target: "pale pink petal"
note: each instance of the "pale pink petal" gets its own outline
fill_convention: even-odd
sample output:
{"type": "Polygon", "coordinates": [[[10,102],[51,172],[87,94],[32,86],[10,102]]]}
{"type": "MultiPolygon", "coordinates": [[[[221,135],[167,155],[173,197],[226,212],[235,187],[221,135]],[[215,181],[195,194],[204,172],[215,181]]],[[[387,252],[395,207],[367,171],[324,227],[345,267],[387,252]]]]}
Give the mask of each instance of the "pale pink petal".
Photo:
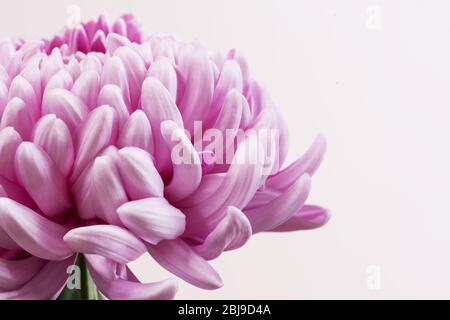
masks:
{"type": "Polygon", "coordinates": [[[38,145],[49,155],[64,176],[68,176],[72,168],[74,157],[74,149],[71,135],[69,130],[65,123],[60,119],[56,118],[52,113],[41,118],[36,125],[33,136],[33,142],[38,145]]]}
{"type": "Polygon", "coordinates": [[[33,143],[29,142],[22,142],[17,149],[15,160],[15,168],[17,177],[20,183],[27,191],[45,215],[51,218],[62,215],[72,207],[70,196],[64,177],[55,164],[45,152],[39,147],[33,143]]]}
{"type": "Polygon", "coordinates": [[[209,111],[213,97],[214,87],[214,80],[212,64],[204,50],[199,49],[194,51],[191,55],[183,59],[183,63],[180,68],[185,76],[186,82],[186,88],[180,106],[183,116],[184,124],[192,134],[193,130],[194,120],[200,120],[205,118],[209,111]]]}
{"type": "Polygon", "coordinates": [[[326,224],[329,220],[330,214],[328,210],[324,208],[312,205],[304,205],[303,207],[284,223],[273,229],[268,231],[280,232],[284,232],[313,229],[321,227],[326,224]]]}
{"type": "Polygon", "coordinates": [[[252,235],[252,229],[250,223],[244,213],[236,207],[228,207],[227,212],[225,216],[216,227],[206,238],[202,244],[194,247],[195,251],[208,261],[216,258],[224,251],[237,249],[244,245],[252,235]]]}
{"type": "Polygon", "coordinates": [[[169,204],[164,198],[158,198],[155,197],[127,202],[116,210],[123,224],[137,235],[148,242],[155,244],[164,239],[175,239],[183,233],[185,226],[185,215],[178,209],[169,204]]]}
{"type": "Polygon", "coordinates": [[[96,156],[103,148],[115,142],[117,134],[117,120],[115,112],[111,107],[105,105],[96,108],[91,112],[81,128],[80,128],[76,150],[76,157],[74,167],[75,167],[72,175],[72,179],[76,178],[81,172],[96,156]]]}
{"type": "Polygon", "coordinates": [[[115,50],[114,55],[118,57],[123,61],[125,68],[129,85],[130,95],[130,109],[134,111],[137,107],[139,102],[141,91],[141,86],[145,76],[146,70],[145,64],[142,58],[136,51],[126,45],[115,50]]]}
{"type": "Polygon", "coordinates": [[[0,291],[8,291],[20,288],[22,286],[38,273],[39,271],[45,264],[44,260],[34,257],[29,257],[24,259],[18,260],[14,260],[0,259],[0,291]]]}
{"type": "Polygon", "coordinates": [[[172,273],[189,283],[203,289],[211,290],[219,288],[223,285],[222,280],[217,272],[200,256],[188,245],[181,239],[177,239],[175,240],[165,240],[156,245],[148,244],[148,251],[159,264],[172,273]]]}
{"type": "Polygon", "coordinates": [[[164,188],[164,184],[160,176],[153,163],[153,161],[149,153],[139,148],[133,147],[127,147],[122,149],[118,153],[117,166],[121,175],[124,186],[130,199],[134,200],[152,197],[163,197],[164,188]]]}
{"type": "Polygon", "coordinates": [[[302,157],[301,157],[289,166],[276,174],[270,177],[267,181],[267,187],[269,187],[278,190],[283,191],[295,182],[301,176],[306,173],[313,175],[319,166],[323,158],[326,148],[326,143],[325,138],[321,135],[319,135],[312,144],[302,157]]]}
{"type": "Polygon", "coordinates": [[[62,89],[70,90],[72,88],[73,84],[73,80],[70,74],[67,70],[63,69],[59,71],[54,75],[50,78],[45,88],[44,93],[53,89],[59,88],[62,89]]]}
{"type": "Polygon", "coordinates": [[[177,282],[173,279],[169,279],[153,283],[140,283],[139,281],[132,279],[124,279],[116,275],[117,265],[109,260],[97,255],[86,255],[88,262],[89,270],[99,290],[108,298],[114,300],[132,299],[135,300],[148,300],[173,299],[177,290],[177,282]]]}
{"type": "Polygon", "coordinates": [[[277,198],[264,206],[246,210],[244,212],[250,221],[254,233],[272,229],[280,225],[286,221],[301,208],[309,195],[311,179],[307,173],[302,176],[296,182],[287,189],[277,198]]]}
{"type": "Polygon", "coordinates": [[[119,57],[113,56],[107,61],[103,68],[101,76],[101,85],[102,87],[107,84],[114,84],[118,86],[121,90],[123,98],[127,106],[130,107],[130,92],[129,87],[126,70],[123,61],[119,57]]]}
{"type": "Polygon", "coordinates": [[[13,127],[6,127],[0,131],[0,175],[2,175],[6,178],[14,182],[17,182],[15,171],[11,169],[14,168],[14,161],[15,155],[17,148],[22,141],[22,139],[17,131],[15,131],[13,127]]]}
{"type": "Polygon", "coordinates": [[[135,260],[147,251],[143,242],[137,238],[130,232],[120,227],[111,225],[94,225],[92,226],[81,227],[70,230],[64,237],[64,240],[73,251],[85,254],[97,254],[122,264],[135,260]]]}
{"type": "Polygon", "coordinates": [[[175,70],[173,66],[167,58],[161,57],[154,61],[151,65],[147,73],[147,76],[156,78],[161,81],[161,82],[171,95],[175,102],[177,98],[177,92],[178,88],[177,85],[178,79],[175,70]]]}
{"type": "Polygon", "coordinates": [[[129,113],[128,108],[123,99],[122,92],[120,88],[117,85],[109,84],[102,87],[97,100],[98,105],[108,105],[114,109],[118,120],[119,130],[125,122],[129,118],[129,113]]]}
{"type": "Polygon", "coordinates": [[[88,108],[92,109],[97,106],[97,97],[99,92],[100,82],[100,77],[98,73],[94,71],[88,69],[88,70],[82,72],[75,82],[72,88],[72,93],[79,97],[88,108]]]}
{"type": "Polygon", "coordinates": [[[117,208],[128,200],[125,189],[122,184],[121,178],[112,158],[108,156],[100,156],[95,159],[92,171],[92,175],[94,190],[99,208],[98,217],[103,219],[111,224],[120,225],[122,224],[116,212],[117,208]]]}
{"type": "Polygon", "coordinates": [[[48,260],[61,260],[67,258],[73,254],[72,250],[68,247],[62,239],[69,229],[65,226],[60,225],[53,222],[40,215],[34,211],[8,198],[0,198],[0,227],[24,250],[37,257],[48,260]]]}
{"type": "Polygon", "coordinates": [[[13,127],[23,139],[27,140],[30,138],[32,129],[34,125],[34,123],[31,117],[31,112],[22,99],[16,97],[9,101],[9,102],[6,106],[3,113],[0,124],[0,128],[3,129],[7,127],[13,127]]]}
{"type": "Polygon", "coordinates": [[[186,213],[187,217],[186,236],[206,236],[217,224],[224,216],[226,207],[233,206],[242,209],[248,204],[261,184],[262,170],[263,166],[262,159],[261,148],[256,137],[252,135],[240,144],[229,169],[220,187],[220,192],[215,193],[203,203],[187,208],[183,209],[186,213]]]}
{"type": "Polygon", "coordinates": [[[141,110],[135,110],[129,117],[123,126],[119,135],[117,145],[122,148],[125,147],[137,147],[143,149],[153,155],[154,150],[154,146],[152,133],[152,129],[149,121],[145,113],[141,110]]]}
{"type": "Polygon", "coordinates": [[[88,113],[88,109],[82,100],[72,93],[64,89],[54,89],[46,92],[43,98],[42,107],[42,114],[55,114],[59,118],[65,122],[72,134],[74,133],[76,128],[84,121],[88,113]]]}
{"type": "Polygon", "coordinates": [[[0,291],[0,299],[9,300],[41,300],[54,298],[60,292],[68,277],[67,268],[74,263],[74,257],[69,258],[61,261],[48,261],[45,265],[32,279],[17,290],[5,291],[0,291]]]}

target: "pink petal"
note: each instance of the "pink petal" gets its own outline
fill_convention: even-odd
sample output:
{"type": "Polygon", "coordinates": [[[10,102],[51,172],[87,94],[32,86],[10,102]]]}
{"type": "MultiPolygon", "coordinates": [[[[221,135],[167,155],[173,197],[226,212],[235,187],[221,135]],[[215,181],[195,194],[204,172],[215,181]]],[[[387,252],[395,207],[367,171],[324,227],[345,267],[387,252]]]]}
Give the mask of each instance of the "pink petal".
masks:
{"type": "Polygon", "coordinates": [[[116,264],[105,258],[95,255],[86,255],[88,262],[89,270],[98,288],[104,295],[110,299],[115,300],[131,299],[136,300],[148,300],[169,299],[173,299],[177,290],[177,285],[175,279],[168,279],[163,281],[152,283],[141,283],[138,281],[133,279],[127,280],[116,276],[115,271],[117,269],[116,264]]]}
{"type": "Polygon", "coordinates": [[[135,110],[137,107],[139,102],[141,91],[141,86],[145,76],[146,70],[145,64],[143,60],[137,52],[131,48],[126,46],[124,46],[115,50],[114,55],[118,57],[123,61],[126,71],[128,82],[129,83],[131,110],[135,110]]]}
{"type": "Polygon", "coordinates": [[[163,197],[164,184],[160,176],[153,163],[153,161],[149,153],[144,150],[134,147],[128,147],[121,149],[118,153],[117,165],[123,181],[127,193],[132,200],[141,199],[151,197],[163,197]]]}
{"type": "Polygon", "coordinates": [[[77,177],[81,172],[96,156],[104,147],[114,143],[117,135],[117,121],[115,111],[110,107],[105,105],[96,108],[90,113],[86,121],[80,129],[79,133],[75,163],[75,168],[72,175],[72,179],[77,177]]]}
{"type": "Polygon", "coordinates": [[[98,101],[98,105],[107,105],[113,108],[116,112],[117,117],[119,126],[119,129],[123,125],[128,118],[129,114],[128,108],[123,99],[122,92],[120,88],[116,85],[110,84],[103,86],[99,94],[98,101]]]}
{"type": "Polygon", "coordinates": [[[49,220],[30,209],[8,198],[0,198],[0,226],[9,236],[13,240],[24,250],[37,257],[48,260],[61,260],[71,256],[74,252],[62,241],[63,237],[68,231],[67,227],[57,224],[49,220]]]}
{"type": "Polygon", "coordinates": [[[286,168],[274,175],[270,177],[267,181],[267,187],[269,187],[278,190],[283,191],[293,184],[301,176],[306,173],[312,176],[319,166],[323,158],[326,148],[326,143],[325,138],[321,135],[319,135],[310,147],[303,156],[286,168]]]}
{"type": "Polygon", "coordinates": [[[42,117],[36,125],[33,137],[33,142],[41,147],[51,158],[64,176],[68,176],[72,168],[74,157],[74,151],[72,139],[69,129],[63,121],[52,114],[42,117]]]}
{"type": "Polygon", "coordinates": [[[11,299],[20,300],[38,300],[51,299],[55,297],[64,285],[67,279],[68,275],[66,272],[69,266],[74,263],[74,257],[69,258],[61,261],[53,261],[47,262],[45,266],[28,282],[17,290],[15,290],[0,292],[0,299],[11,300],[11,299]]]}
{"type": "Polygon", "coordinates": [[[88,110],[86,106],[81,99],[76,96],[71,92],[64,89],[53,89],[47,92],[43,98],[42,107],[42,114],[55,114],[59,118],[65,122],[69,129],[71,133],[74,133],[79,124],[81,124],[87,116],[88,110]]]}
{"type": "Polygon", "coordinates": [[[286,221],[301,208],[309,195],[311,179],[308,174],[305,174],[297,180],[294,184],[287,189],[277,198],[264,206],[246,210],[244,211],[251,223],[252,227],[254,233],[272,229],[280,225],[286,221]]]}
{"type": "Polygon", "coordinates": [[[94,190],[98,203],[99,209],[98,216],[111,224],[122,225],[116,212],[117,208],[128,200],[126,193],[123,187],[119,173],[111,157],[107,156],[100,156],[95,159],[92,171],[92,175],[94,190]]]}
{"type": "Polygon", "coordinates": [[[47,84],[48,85],[45,87],[44,96],[46,92],[57,88],[69,90],[72,88],[73,84],[73,80],[69,72],[64,69],[61,69],[61,70],[51,77],[47,84]]]}
{"type": "Polygon", "coordinates": [[[329,221],[330,215],[329,211],[324,208],[312,205],[305,205],[290,218],[287,221],[275,228],[268,231],[285,232],[301,230],[306,230],[318,228],[324,225],[329,221]]]}
{"type": "Polygon", "coordinates": [[[214,121],[221,108],[224,103],[225,98],[229,92],[233,89],[240,93],[241,93],[243,89],[243,85],[242,74],[239,65],[236,61],[232,60],[226,60],[222,68],[219,79],[216,85],[214,92],[210,114],[212,121],[214,121]]]}
{"type": "Polygon", "coordinates": [[[200,288],[210,290],[220,288],[223,284],[221,279],[217,272],[200,256],[188,245],[181,239],[177,239],[175,240],[168,240],[162,241],[155,246],[150,244],[147,247],[149,252],[158,263],[169,271],[191,284],[200,288]]]}
{"type": "Polygon", "coordinates": [[[85,254],[97,254],[122,264],[135,260],[147,251],[143,242],[137,238],[130,232],[120,227],[111,225],[94,225],[92,226],[81,227],[70,230],[64,237],[64,240],[73,251],[85,254]]]}
{"type": "Polygon", "coordinates": [[[183,121],[180,113],[171,95],[170,94],[160,81],[155,78],[150,77],[145,80],[142,87],[141,100],[142,108],[150,122],[152,128],[154,128],[153,135],[155,146],[159,150],[154,154],[156,162],[155,162],[159,172],[161,173],[163,177],[169,176],[172,169],[170,158],[170,153],[163,139],[159,130],[161,122],[167,120],[173,120],[179,127],[183,128],[183,121]]]}
{"type": "Polygon", "coordinates": [[[127,78],[126,70],[123,61],[119,57],[113,56],[105,64],[101,76],[101,85],[102,87],[107,84],[114,84],[118,86],[121,90],[123,98],[127,106],[130,107],[130,93],[129,86],[127,78]]]}
{"type": "Polygon", "coordinates": [[[123,224],[141,238],[155,245],[163,239],[175,239],[184,232],[185,224],[185,216],[181,211],[171,205],[163,198],[158,198],[155,197],[127,202],[116,210],[123,224]]]}
{"type": "Polygon", "coordinates": [[[202,174],[202,170],[200,158],[196,150],[182,128],[178,127],[173,121],[168,120],[161,123],[161,130],[163,137],[171,151],[171,157],[173,165],[173,175],[171,180],[165,189],[165,196],[171,201],[178,201],[187,197],[195,191],[201,182],[202,174]]]}
{"type": "Polygon", "coordinates": [[[206,238],[202,244],[194,247],[195,251],[207,260],[211,260],[217,258],[223,251],[232,250],[242,247],[252,235],[252,229],[250,223],[244,213],[236,207],[228,207],[227,212],[225,216],[216,227],[206,238]]]}
{"type": "Polygon", "coordinates": [[[62,215],[72,207],[69,192],[67,188],[65,178],[51,159],[40,147],[30,142],[22,142],[17,149],[15,160],[15,168],[18,179],[20,183],[27,191],[45,215],[51,218],[62,215]]]}
{"type": "Polygon", "coordinates": [[[100,77],[98,73],[89,69],[82,72],[75,82],[72,88],[72,93],[82,100],[85,105],[90,109],[92,109],[97,106],[97,97],[99,92],[100,82],[100,77]]]}
{"type": "Polygon", "coordinates": [[[0,131],[0,175],[2,175],[6,178],[16,183],[16,177],[15,170],[11,170],[14,166],[14,161],[15,155],[17,148],[22,141],[22,139],[18,133],[13,127],[6,127],[0,131]]]}
{"type": "Polygon", "coordinates": [[[26,140],[30,138],[32,129],[34,125],[34,123],[30,116],[31,112],[22,99],[16,97],[9,101],[9,102],[6,106],[3,113],[0,124],[0,128],[3,129],[7,127],[13,127],[19,133],[22,138],[26,140]]]}
{"type": "Polygon", "coordinates": [[[107,50],[110,54],[114,54],[117,48],[124,46],[128,46],[131,44],[129,40],[127,38],[115,33],[109,33],[106,38],[106,46],[107,50]]]}
{"type": "Polygon", "coordinates": [[[123,126],[119,135],[117,144],[120,148],[127,147],[137,147],[142,149],[152,154],[154,149],[153,142],[152,129],[149,121],[145,113],[141,110],[136,110],[130,115],[128,119],[123,126]]]}
{"type": "Polygon", "coordinates": [[[0,291],[7,291],[17,289],[22,286],[32,278],[42,268],[44,264],[44,260],[34,257],[31,257],[20,260],[12,260],[0,259],[0,291]]]}
{"type": "Polygon", "coordinates": [[[186,78],[186,89],[180,105],[182,112],[185,125],[192,134],[193,131],[194,120],[201,120],[207,115],[213,98],[214,86],[214,78],[211,63],[207,54],[204,50],[197,50],[184,59],[183,63],[180,67],[186,78]]]}
{"type": "Polygon", "coordinates": [[[217,224],[223,217],[228,206],[234,206],[238,208],[244,208],[250,201],[261,184],[262,170],[263,166],[262,161],[257,159],[262,159],[261,148],[257,140],[256,136],[252,135],[240,144],[234,157],[231,165],[220,187],[220,192],[215,193],[203,203],[182,210],[186,212],[187,218],[186,236],[206,236],[217,224]]]}
{"type": "Polygon", "coordinates": [[[177,82],[178,82],[176,73],[174,68],[168,59],[163,57],[161,57],[154,61],[151,65],[148,71],[147,76],[156,78],[161,81],[161,82],[168,91],[172,97],[175,102],[177,98],[177,89],[178,91],[177,82]]]}

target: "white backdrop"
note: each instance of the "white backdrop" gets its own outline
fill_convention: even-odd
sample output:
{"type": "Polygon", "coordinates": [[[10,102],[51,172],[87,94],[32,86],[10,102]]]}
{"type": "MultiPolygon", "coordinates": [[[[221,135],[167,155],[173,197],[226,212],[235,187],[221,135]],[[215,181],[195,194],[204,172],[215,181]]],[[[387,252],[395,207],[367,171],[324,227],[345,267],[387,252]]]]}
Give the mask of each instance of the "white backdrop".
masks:
{"type": "MultiPolygon", "coordinates": [[[[294,234],[263,234],[255,237],[241,250],[225,254],[213,263],[224,279],[225,287],[216,291],[203,291],[180,281],[178,298],[197,299],[242,298],[450,298],[450,260],[447,248],[450,243],[450,155],[448,139],[450,135],[450,5],[448,1],[367,0],[341,1],[234,1],[175,1],[78,1],[74,0],[2,1],[0,10],[0,36],[22,36],[29,39],[55,33],[67,20],[66,8],[71,4],[79,5],[83,19],[92,18],[103,12],[112,18],[129,11],[137,13],[148,32],[174,33],[184,40],[199,39],[212,48],[224,50],[235,47],[245,53],[255,74],[269,89],[275,101],[284,112],[291,131],[290,161],[300,155],[319,131],[327,137],[329,148],[323,165],[313,180],[313,191],[309,201],[330,208],[334,217],[324,229],[294,234]]],[[[143,280],[158,280],[168,275],[147,257],[134,264],[143,280]]]]}

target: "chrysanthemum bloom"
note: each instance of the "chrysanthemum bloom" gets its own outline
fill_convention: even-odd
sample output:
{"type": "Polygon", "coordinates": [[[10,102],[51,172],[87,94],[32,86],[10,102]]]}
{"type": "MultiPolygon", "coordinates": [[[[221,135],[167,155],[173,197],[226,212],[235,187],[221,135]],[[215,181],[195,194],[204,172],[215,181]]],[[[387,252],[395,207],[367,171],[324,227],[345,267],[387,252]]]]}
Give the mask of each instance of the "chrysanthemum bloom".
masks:
{"type": "Polygon", "coordinates": [[[68,267],[74,263],[76,254],[83,254],[98,289],[107,297],[113,299],[166,299],[175,296],[176,282],[172,279],[154,283],[141,283],[126,266],[147,251],[162,266],[178,277],[202,289],[216,289],[223,285],[221,278],[207,262],[225,251],[239,248],[255,233],[270,231],[293,231],[321,227],[328,219],[327,209],[304,204],[310,190],[311,177],[319,165],[325,150],[325,141],[320,135],[301,158],[280,171],[288,150],[287,129],[279,112],[265,91],[251,76],[245,59],[233,49],[225,56],[213,54],[199,43],[183,43],[170,36],[143,35],[133,16],[124,15],[110,27],[103,17],[70,29],[49,41],[3,40],[0,47],[0,298],[45,299],[57,296],[65,284],[68,267]],[[270,172],[264,172],[265,163],[236,161],[250,154],[260,154],[260,144],[248,130],[272,129],[279,134],[273,149],[277,160],[271,163],[270,172]],[[222,150],[197,150],[194,137],[213,128],[220,132],[241,130],[247,132],[240,141],[232,134],[232,143],[226,142],[222,150]],[[217,159],[222,151],[234,151],[232,162],[205,162],[205,155],[217,159]],[[181,146],[186,162],[174,162],[172,150],[181,146]],[[201,121],[201,130],[194,122],[201,121]]]}

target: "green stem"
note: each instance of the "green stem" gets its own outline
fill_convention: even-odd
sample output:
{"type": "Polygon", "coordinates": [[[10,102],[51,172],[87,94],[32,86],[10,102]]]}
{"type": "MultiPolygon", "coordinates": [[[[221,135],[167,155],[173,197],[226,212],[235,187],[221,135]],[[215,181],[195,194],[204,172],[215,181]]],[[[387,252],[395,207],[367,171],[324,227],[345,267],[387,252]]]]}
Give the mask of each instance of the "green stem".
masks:
{"type": "MultiPolygon", "coordinates": [[[[58,298],[58,300],[98,300],[103,299],[103,296],[99,293],[93,280],[88,269],[87,263],[85,258],[82,254],[78,254],[75,264],[79,267],[78,271],[69,275],[68,283],[64,288],[62,292],[58,298]],[[73,284],[71,287],[69,284],[71,281],[71,277],[79,277],[80,288],[73,288],[73,284]]],[[[75,279],[75,283],[77,282],[75,279]]]]}

